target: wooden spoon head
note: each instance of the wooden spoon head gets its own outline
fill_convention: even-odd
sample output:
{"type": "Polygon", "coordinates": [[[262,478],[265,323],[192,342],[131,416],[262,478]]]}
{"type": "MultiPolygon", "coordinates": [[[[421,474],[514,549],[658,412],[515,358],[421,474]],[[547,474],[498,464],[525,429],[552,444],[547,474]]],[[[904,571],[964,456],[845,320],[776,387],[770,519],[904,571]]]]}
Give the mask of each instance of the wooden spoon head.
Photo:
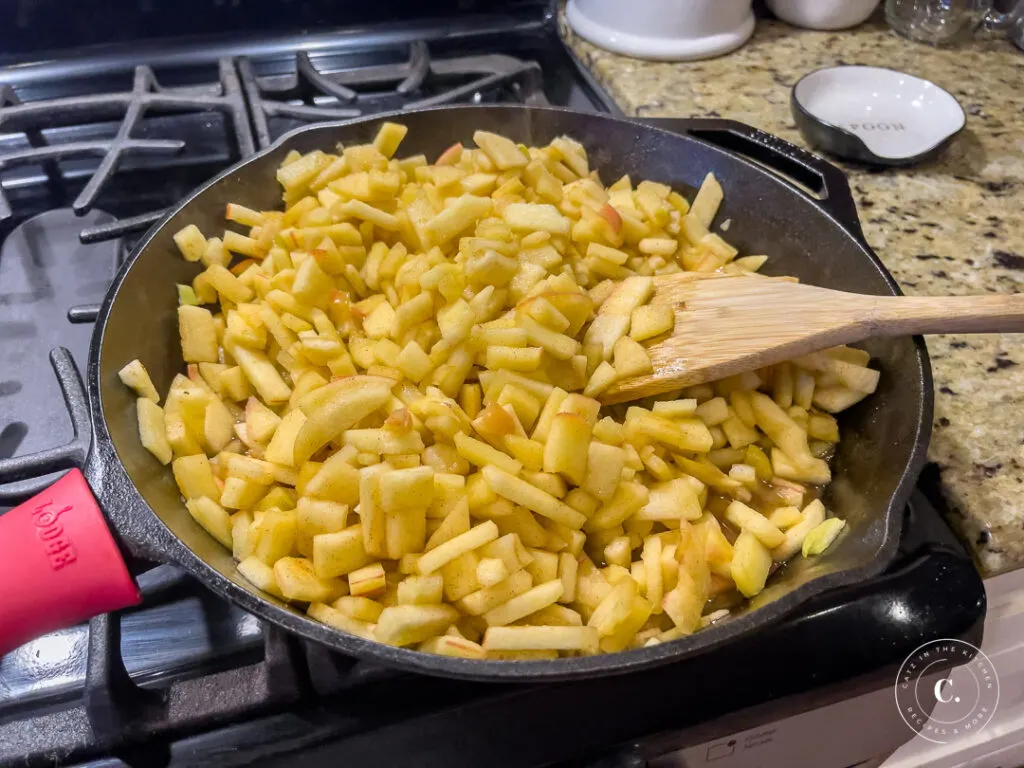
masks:
{"type": "Polygon", "coordinates": [[[791,278],[685,273],[656,277],[652,304],[671,305],[675,314],[674,332],[648,346],[653,368],[652,374],[620,380],[599,396],[602,403],[609,404],[630,401],[750,371],[814,351],[863,338],[855,326],[869,298],[800,284],[791,278]]]}

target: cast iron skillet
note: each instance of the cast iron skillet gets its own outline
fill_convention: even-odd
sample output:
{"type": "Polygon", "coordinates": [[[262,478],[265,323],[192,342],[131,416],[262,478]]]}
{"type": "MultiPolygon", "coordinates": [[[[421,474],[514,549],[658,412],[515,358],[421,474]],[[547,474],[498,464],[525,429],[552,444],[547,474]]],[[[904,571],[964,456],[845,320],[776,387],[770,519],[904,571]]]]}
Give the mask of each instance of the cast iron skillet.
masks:
{"type": "MultiPolygon", "coordinates": [[[[475,129],[493,130],[532,146],[565,134],[582,142],[606,183],[628,172],[636,180],[659,180],[691,195],[708,171],[714,171],[727,194],[714,228],[729,220],[727,238],[744,253],[768,253],[767,273],[796,275],[806,282],[866,294],[897,295],[899,287],[864,242],[847,182],[838,169],[788,143],[741,124],[722,120],[630,120],[563,110],[513,106],[471,106],[418,111],[300,129],[202,186],[150,230],[118,273],[102,307],[93,337],[87,375],[92,438],[44,455],[46,470],[67,469],[84,460],[84,473],[123,554],[137,571],[139,562],[169,562],[184,568],[216,593],[269,622],[342,653],[426,674],[485,680],[549,680],[620,673],[688,657],[784,617],[818,592],[867,579],[884,569],[896,551],[906,501],[923,463],[931,422],[933,384],[922,339],[882,339],[866,345],[883,374],[878,392],[841,417],[842,437],[825,503],[849,523],[850,531],[827,557],[795,561],[774,576],[765,592],[733,618],[684,639],[612,655],[516,663],[456,659],[385,646],[336,631],[252,587],[237,572],[232,555],[193,521],[181,500],[169,468],[160,466],[140,444],[136,429],[135,396],[117,379],[117,371],[132,358],[141,358],[162,394],[183,366],[177,332],[175,283],[190,282],[199,268],[180,259],[171,235],[190,222],[208,234],[224,229],[224,205],[231,200],[260,210],[278,207],[281,196],[274,172],[289,150],[304,152],[370,141],[384,120],[399,120],[410,127],[399,153],[435,156],[455,141],[469,142],[475,129]]],[[[18,567],[49,583],[22,599],[7,596],[0,614],[0,653],[6,628],[8,644],[137,600],[134,587],[112,547],[89,559],[88,540],[108,538],[104,526],[75,523],[90,503],[77,497],[59,520],[52,513],[62,500],[40,507],[44,494],[0,518],[0,549],[17,550],[18,567]],[[55,540],[75,546],[76,560],[67,564],[47,549],[55,540]],[[102,573],[99,585],[83,587],[83,575],[102,573]],[[62,589],[75,591],[76,607],[69,608],[62,589]]],[[[52,355],[82,434],[90,427],[69,356],[57,349],[52,355]]],[[[0,476],[10,477],[19,459],[0,463],[0,476]]]]}

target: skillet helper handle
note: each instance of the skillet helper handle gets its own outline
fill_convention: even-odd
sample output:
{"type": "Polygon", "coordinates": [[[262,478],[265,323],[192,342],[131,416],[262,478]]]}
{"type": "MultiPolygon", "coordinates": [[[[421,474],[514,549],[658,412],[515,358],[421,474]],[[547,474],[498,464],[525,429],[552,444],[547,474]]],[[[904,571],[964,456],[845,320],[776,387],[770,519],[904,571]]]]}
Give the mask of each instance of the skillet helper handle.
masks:
{"type": "Polygon", "coordinates": [[[817,196],[819,205],[832,215],[846,230],[862,241],[864,237],[855,203],[846,177],[841,169],[803,148],[753,127],[733,121],[721,121],[725,124],[721,130],[727,135],[710,139],[715,143],[725,146],[762,163],[810,190],[817,196]]]}
{"type": "Polygon", "coordinates": [[[813,195],[818,206],[835,218],[850,234],[863,242],[864,237],[856,207],[847,179],[842,170],[824,159],[796,145],[738,121],[714,118],[642,118],[639,122],[679,133],[684,133],[758,162],[792,185],[809,190],[813,195]]]}
{"type": "Polygon", "coordinates": [[[142,597],[130,575],[114,538],[81,472],[74,468],[46,490],[0,516],[0,656],[43,634],[82,622],[96,615],[138,604],[142,597]]]}

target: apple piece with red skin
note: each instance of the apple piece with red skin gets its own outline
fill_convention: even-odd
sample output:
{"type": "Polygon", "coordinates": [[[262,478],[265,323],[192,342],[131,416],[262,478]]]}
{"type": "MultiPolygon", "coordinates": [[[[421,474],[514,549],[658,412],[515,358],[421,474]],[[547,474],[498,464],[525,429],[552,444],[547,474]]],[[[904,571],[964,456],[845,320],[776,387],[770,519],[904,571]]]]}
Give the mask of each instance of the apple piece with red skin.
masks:
{"type": "Polygon", "coordinates": [[[617,235],[621,233],[623,224],[621,216],[615,208],[608,203],[604,203],[601,207],[598,212],[601,217],[606,220],[611,227],[613,232],[617,235]]]}
{"type": "Polygon", "coordinates": [[[446,149],[435,161],[435,165],[440,166],[448,166],[457,164],[461,158],[464,148],[461,142],[457,142],[446,149]]]}

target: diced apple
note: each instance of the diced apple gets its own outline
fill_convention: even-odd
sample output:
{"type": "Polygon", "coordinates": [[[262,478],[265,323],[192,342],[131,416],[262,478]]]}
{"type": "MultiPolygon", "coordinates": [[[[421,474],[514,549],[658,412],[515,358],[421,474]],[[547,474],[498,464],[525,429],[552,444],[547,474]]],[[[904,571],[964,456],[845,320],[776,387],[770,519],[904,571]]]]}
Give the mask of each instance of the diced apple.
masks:
{"type": "Polygon", "coordinates": [[[507,138],[494,133],[478,130],[473,135],[474,142],[483,150],[499,170],[507,170],[513,168],[524,168],[529,162],[529,157],[517,147],[515,143],[507,138]]]}
{"type": "Polygon", "coordinates": [[[527,482],[495,466],[485,466],[482,470],[483,475],[489,486],[499,495],[536,513],[574,529],[580,529],[586,521],[586,516],[553,496],[539,489],[527,482]]]}
{"type": "Polygon", "coordinates": [[[702,512],[700,500],[692,484],[681,478],[677,478],[651,487],[649,501],[636,513],[636,519],[657,521],[672,520],[684,520],[695,521],[701,518],[702,512]]]}
{"type": "Polygon", "coordinates": [[[240,454],[228,454],[221,455],[221,461],[225,458],[226,472],[229,477],[236,477],[242,480],[262,485],[271,485],[277,477],[275,466],[271,463],[240,454]]]}
{"type": "Polygon", "coordinates": [[[640,408],[632,407],[627,411],[626,427],[627,435],[631,430],[682,451],[706,452],[711,450],[713,439],[706,425],[697,419],[689,419],[671,420],[640,408]]]}
{"type": "MultiPolygon", "coordinates": [[[[225,267],[218,264],[211,264],[203,273],[210,285],[225,299],[237,304],[250,301],[253,296],[253,291],[241,280],[225,267]]],[[[243,249],[237,244],[241,241],[253,246],[256,242],[232,232],[226,232],[224,241],[225,246],[232,250],[240,252],[251,251],[245,255],[261,256],[262,254],[252,252],[248,246],[243,249]]]]}
{"type": "Polygon", "coordinates": [[[443,598],[443,577],[438,573],[427,576],[409,576],[398,584],[397,599],[399,605],[436,605],[441,603],[443,598]]]}
{"type": "Polygon", "coordinates": [[[273,568],[255,556],[250,556],[238,564],[237,568],[239,573],[254,586],[262,591],[279,598],[284,598],[276,582],[273,568]]]}
{"type": "Polygon", "coordinates": [[[699,628],[701,615],[708,596],[693,577],[685,569],[679,569],[677,585],[662,597],[662,610],[684,634],[692,633],[699,628]]]}
{"type": "Polygon", "coordinates": [[[372,562],[373,557],[367,554],[363,545],[362,529],[360,525],[355,525],[340,531],[317,534],[312,538],[312,559],[316,574],[322,578],[331,578],[346,575],[365,567],[372,562]]]}
{"type": "Polygon", "coordinates": [[[408,130],[407,126],[390,122],[385,122],[381,126],[373,141],[373,145],[384,157],[389,158],[393,157],[401,142],[407,134],[408,130]]]}
{"type": "Polygon", "coordinates": [[[492,370],[503,369],[524,372],[536,371],[540,366],[543,350],[539,347],[526,347],[520,348],[501,346],[488,346],[486,353],[486,367],[492,370]]]}
{"type": "Polygon", "coordinates": [[[631,578],[624,578],[616,584],[596,607],[586,625],[596,629],[602,638],[613,634],[628,617],[632,609],[633,601],[637,594],[637,583],[631,578]]]}
{"type": "Polygon", "coordinates": [[[545,203],[512,203],[504,207],[502,214],[503,218],[508,225],[515,230],[524,231],[545,231],[553,234],[567,236],[570,231],[570,221],[560,213],[555,206],[545,203]]]}
{"type": "Polygon", "coordinates": [[[331,599],[343,590],[343,583],[335,579],[323,579],[314,572],[312,563],[304,557],[283,557],[275,562],[273,568],[276,581],[281,592],[286,599],[304,602],[321,602],[331,599]]]}
{"type": "Polygon", "coordinates": [[[349,510],[348,506],[331,501],[302,497],[296,507],[296,550],[302,555],[312,558],[314,553],[314,537],[321,534],[339,532],[345,528],[349,510]]]}
{"type": "Polygon", "coordinates": [[[744,531],[748,531],[755,535],[767,549],[772,549],[782,544],[785,539],[785,535],[763,515],[739,501],[732,501],[725,512],[726,519],[734,526],[744,531]]]}
{"type": "Polygon", "coordinates": [[[172,447],[167,436],[167,431],[163,409],[153,400],[145,397],[139,397],[137,401],[137,412],[139,436],[143,446],[159,460],[161,464],[165,465],[171,462],[173,455],[172,447]]]}
{"type": "Polygon", "coordinates": [[[441,634],[459,618],[458,610],[448,605],[397,605],[386,608],[382,613],[374,629],[374,638],[383,643],[399,646],[411,645],[441,634]]]}
{"type": "Polygon", "coordinates": [[[567,360],[579,353],[581,343],[570,337],[554,331],[542,325],[532,318],[525,314],[517,312],[515,322],[517,327],[525,331],[529,340],[546,351],[553,357],[560,360],[567,360]]]}
{"type": "Polygon", "coordinates": [[[392,380],[383,377],[355,376],[332,382],[313,393],[314,400],[304,399],[300,407],[307,417],[295,436],[293,461],[287,465],[299,466],[331,440],[363,418],[386,403],[391,396],[392,380]]]}
{"type": "Polygon", "coordinates": [[[196,306],[183,305],[178,307],[179,332],[183,359],[187,362],[218,362],[218,342],[216,330],[212,315],[207,309],[196,306]]]}
{"type": "Polygon", "coordinates": [[[494,466],[512,474],[518,474],[522,469],[521,462],[490,446],[463,433],[459,433],[454,436],[455,447],[459,454],[473,465],[481,467],[494,466]]]}
{"type": "Polygon", "coordinates": [[[268,461],[288,467],[296,466],[294,459],[294,447],[297,436],[306,421],[306,415],[299,409],[295,409],[286,414],[275,431],[263,457],[268,461]]]}
{"type": "Polygon", "coordinates": [[[135,359],[124,366],[118,373],[120,380],[127,386],[133,389],[139,397],[148,399],[155,403],[159,403],[160,398],[146,368],[139,360],[135,359]]]}
{"type": "Polygon", "coordinates": [[[367,639],[373,639],[373,627],[370,623],[353,618],[343,612],[323,603],[310,603],[307,614],[312,618],[320,622],[349,634],[367,639]]]}
{"type": "Polygon", "coordinates": [[[617,209],[608,203],[604,203],[598,210],[598,214],[607,221],[613,233],[617,235],[622,231],[623,225],[623,220],[617,209]]]}
{"type": "Polygon", "coordinates": [[[724,196],[720,185],[713,173],[708,173],[705,177],[691,206],[690,211],[706,228],[710,226],[724,196]]]}
{"type": "Polygon", "coordinates": [[[624,378],[649,374],[653,369],[650,357],[646,350],[633,339],[628,336],[623,336],[616,341],[613,348],[614,362],[614,367],[617,378],[624,378]]]}
{"type": "Polygon", "coordinates": [[[308,496],[354,506],[359,500],[359,471],[349,463],[346,454],[339,451],[327,459],[312,478],[307,483],[304,490],[308,496]]]}
{"type": "Polygon", "coordinates": [[[256,442],[265,444],[270,440],[281,422],[281,418],[256,398],[251,397],[247,400],[245,412],[245,422],[248,435],[256,442]]]}
{"type": "Polygon", "coordinates": [[[619,448],[592,440],[587,448],[587,470],[581,487],[595,497],[604,501],[611,498],[617,486],[623,469],[625,465],[625,453],[619,448]]]}
{"type": "Polygon", "coordinates": [[[204,454],[199,454],[179,457],[172,462],[173,475],[184,498],[200,498],[205,496],[214,499],[218,499],[221,493],[208,459],[204,454]]]}
{"type": "Polygon", "coordinates": [[[267,492],[266,486],[236,477],[228,477],[224,482],[224,486],[220,495],[220,502],[224,507],[232,509],[249,509],[255,506],[267,492]]]}
{"type": "Polygon", "coordinates": [[[620,525],[649,502],[649,490],[642,484],[635,482],[620,482],[611,498],[596,512],[589,518],[583,528],[589,533],[610,529],[620,525]]]}
{"type": "Polygon", "coordinates": [[[674,326],[674,314],[671,306],[653,305],[646,305],[635,308],[631,315],[630,336],[633,340],[639,342],[670,332],[674,326]]]}
{"type": "Polygon", "coordinates": [[[232,544],[232,534],[230,517],[228,513],[210,497],[201,497],[187,500],[186,507],[192,516],[207,532],[223,545],[230,548],[232,544]]]}
{"type": "Polygon", "coordinates": [[[768,396],[758,392],[751,392],[749,396],[758,427],[793,461],[798,465],[808,465],[815,461],[809,450],[806,432],[768,396]]]}
{"type": "Polygon", "coordinates": [[[266,511],[254,521],[253,526],[256,543],[253,556],[271,566],[279,559],[292,554],[296,533],[296,514],[291,510],[270,509],[266,511]]]}
{"type": "Polygon", "coordinates": [[[442,245],[476,222],[490,213],[492,208],[492,199],[467,194],[461,196],[451,205],[425,223],[422,228],[422,236],[426,237],[427,241],[424,246],[442,245]]]}
{"type": "Polygon", "coordinates": [[[576,413],[557,413],[553,420],[544,451],[544,472],[561,473],[576,485],[582,484],[587,472],[587,463],[591,434],[591,428],[586,419],[576,413]]]}
{"type": "Polygon", "coordinates": [[[460,141],[449,147],[439,155],[435,162],[436,166],[448,166],[456,164],[461,158],[464,148],[460,141]]]}
{"type": "Polygon", "coordinates": [[[385,590],[387,585],[385,572],[381,563],[376,562],[351,572],[348,576],[349,587],[351,595],[369,597],[382,594],[385,590]]]}
{"type": "Polygon", "coordinates": [[[763,589],[772,564],[772,555],[752,532],[745,530],[739,534],[734,545],[731,574],[738,590],[746,597],[750,598],[760,593],[763,589]]]}
{"type": "Polygon", "coordinates": [[[432,503],[434,487],[433,479],[434,471],[429,465],[405,469],[397,469],[382,476],[379,483],[379,491],[381,504],[386,513],[410,509],[425,508],[432,503]]]}

